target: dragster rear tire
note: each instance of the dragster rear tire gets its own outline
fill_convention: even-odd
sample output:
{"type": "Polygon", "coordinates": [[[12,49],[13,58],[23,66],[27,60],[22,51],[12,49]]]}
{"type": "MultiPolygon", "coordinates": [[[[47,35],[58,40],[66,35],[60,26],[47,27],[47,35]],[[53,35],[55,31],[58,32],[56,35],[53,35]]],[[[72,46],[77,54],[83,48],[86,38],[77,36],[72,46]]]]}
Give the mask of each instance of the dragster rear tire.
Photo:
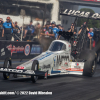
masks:
{"type": "Polygon", "coordinates": [[[83,75],[86,76],[92,77],[94,75],[97,65],[97,53],[96,55],[95,51],[91,50],[86,50],[82,51],[79,58],[82,59],[86,60],[86,62],[84,64],[83,75]]]}
{"type": "MultiPolygon", "coordinates": [[[[3,67],[6,68],[12,68],[12,62],[10,57],[9,57],[5,59],[3,67]]],[[[10,75],[10,73],[3,73],[3,76],[5,80],[9,79],[10,75]]]]}
{"type": "Polygon", "coordinates": [[[83,73],[84,76],[88,76],[92,77],[94,75],[97,65],[97,60],[96,59],[91,61],[87,60],[85,63],[83,73]]]}
{"type": "MultiPolygon", "coordinates": [[[[37,60],[34,60],[32,66],[31,70],[36,71],[40,70],[39,69],[38,66],[39,68],[39,64],[37,60]]],[[[36,83],[37,79],[38,81],[38,76],[35,76],[31,75],[31,79],[33,83],[36,83]]]]}

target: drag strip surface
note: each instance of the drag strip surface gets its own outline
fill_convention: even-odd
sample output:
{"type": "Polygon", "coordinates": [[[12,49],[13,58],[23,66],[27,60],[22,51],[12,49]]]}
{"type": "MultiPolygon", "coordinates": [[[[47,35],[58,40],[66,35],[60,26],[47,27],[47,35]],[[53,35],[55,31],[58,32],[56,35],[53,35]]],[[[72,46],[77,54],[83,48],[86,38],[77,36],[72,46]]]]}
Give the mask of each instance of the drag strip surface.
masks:
{"type": "MultiPolygon", "coordinates": [[[[30,78],[24,78],[12,79],[12,75],[11,78],[8,80],[4,80],[1,73],[0,74],[0,91],[34,91],[42,91],[46,92],[47,91],[52,92],[52,95],[21,95],[20,97],[20,95],[0,96],[0,100],[33,100],[31,99],[38,100],[99,100],[100,98],[100,67],[98,64],[98,67],[94,76],[93,77],[89,77],[74,75],[67,75],[59,76],[49,77],[47,80],[41,79],[38,80],[37,83],[34,84],[32,83],[30,78]]],[[[17,66],[17,64],[13,64],[13,66],[17,66]]]]}

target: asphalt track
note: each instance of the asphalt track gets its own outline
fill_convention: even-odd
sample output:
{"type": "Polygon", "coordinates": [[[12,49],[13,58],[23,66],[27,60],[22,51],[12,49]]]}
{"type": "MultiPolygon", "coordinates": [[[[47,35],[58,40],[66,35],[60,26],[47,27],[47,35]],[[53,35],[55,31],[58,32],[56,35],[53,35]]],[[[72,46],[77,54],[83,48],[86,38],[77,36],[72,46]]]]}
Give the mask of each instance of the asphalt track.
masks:
{"type": "MultiPolygon", "coordinates": [[[[41,79],[38,80],[37,83],[33,84],[30,79],[31,78],[26,78],[12,79],[12,75],[11,78],[8,80],[4,80],[1,73],[0,74],[0,91],[32,91],[32,92],[36,91],[40,91],[47,92],[47,91],[52,92],[52,95],[8,95],[10,96],[6,95],[0,96],[0,100],[100,100],[100,67],[98,64],[95,75],[93,77],[89,77],[74,75],[67,75],[59,76],[49,77],[47,80],[41,79]]],[[[18,61],[16,64],[14,61],[13,66],[15,67],[18,63],[19,65],[18,61]]]]}

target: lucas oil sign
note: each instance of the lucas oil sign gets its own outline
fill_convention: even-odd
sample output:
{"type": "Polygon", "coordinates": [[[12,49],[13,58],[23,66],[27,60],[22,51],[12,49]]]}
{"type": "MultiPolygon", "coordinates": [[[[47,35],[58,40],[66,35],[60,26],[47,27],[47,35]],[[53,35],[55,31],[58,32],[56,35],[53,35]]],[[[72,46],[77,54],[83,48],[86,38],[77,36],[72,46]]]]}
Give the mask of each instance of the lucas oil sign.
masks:
{"type": "Polygon", "coordinates": [[[60,15],[64,15],[68,16],[79,17],[87,18],[96,19],[100,20],[100,14],[99,13],[95,13],[93,14],[89,12],[82,11],[76,10],[78,11],[74,10],[64,9],[66,10],[61,10],[60,15]]]}
{"type": "Polygon", "coordinates": [[[2,60],[6,58],[6,57],[10,57],[14,59],[29,59],[34,57],[42,53],[42,49],[41,45],[37,42],[20,42],[16,41],[18,42],[14,41],[16,42],[12,41],[0,41],[0,52],[1,50],[0,55],[1,55],[0,58],[2,60]]]}

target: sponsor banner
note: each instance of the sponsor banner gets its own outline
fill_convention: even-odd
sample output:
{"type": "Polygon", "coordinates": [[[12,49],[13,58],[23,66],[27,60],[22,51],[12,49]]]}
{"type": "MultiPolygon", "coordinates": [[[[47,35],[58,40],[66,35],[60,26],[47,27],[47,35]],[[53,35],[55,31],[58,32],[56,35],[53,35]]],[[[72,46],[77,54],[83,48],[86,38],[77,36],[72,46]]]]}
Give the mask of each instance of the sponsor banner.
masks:
{"type": "Polygon", "coordinates": [[[77,17],[88,18],[100,20],[100,14],[99,13],[95,13],[93,14],[89,12],[82,11],[76,10],[78,11],[74,10],[64,9],[66,10],[61,10],[60,15],[64,15],[68,16],[77,17]]]}
{"type": "Polygon", "coordinates": [[[43,51],[42,50],[40,45],[36,45],[32,44],[31,50],[30,54],[32,55],[33,54],[39,54],[43,51]]]}
{"type": "Polygon", "coordinates": [[[12,41],[0,41],[0,59],[3,60],[8,57],[11,57],[13,59],[29,59],[34,57],[42,53],[42,46],[37,42],[26,42],[12,41]]]}

